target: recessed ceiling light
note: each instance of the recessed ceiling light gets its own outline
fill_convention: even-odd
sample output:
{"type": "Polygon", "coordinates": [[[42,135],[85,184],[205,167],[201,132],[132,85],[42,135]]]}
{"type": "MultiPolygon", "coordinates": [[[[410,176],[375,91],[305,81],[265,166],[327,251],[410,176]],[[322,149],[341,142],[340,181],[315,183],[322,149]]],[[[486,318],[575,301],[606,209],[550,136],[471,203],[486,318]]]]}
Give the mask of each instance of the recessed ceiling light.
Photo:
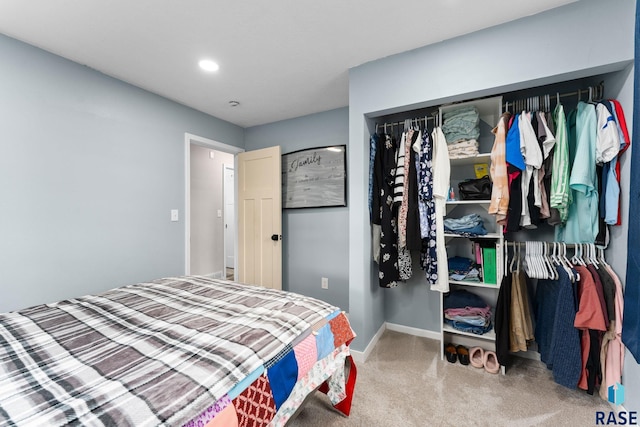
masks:
{"type": "Polygon", "coordinates": [[[229,106],[232,107],[236,107],[240,105],[240,102],[238,101],[233,100],[229,101],[229,106]]]}
{"type": "Polygon", "coordinates": [[[218,71],[219,67],[219,65],[215,62],[211,60],[205,60],[207,59],[199,61],[199,64],[200,68],[206,71],[213,72],[218,71]]]}

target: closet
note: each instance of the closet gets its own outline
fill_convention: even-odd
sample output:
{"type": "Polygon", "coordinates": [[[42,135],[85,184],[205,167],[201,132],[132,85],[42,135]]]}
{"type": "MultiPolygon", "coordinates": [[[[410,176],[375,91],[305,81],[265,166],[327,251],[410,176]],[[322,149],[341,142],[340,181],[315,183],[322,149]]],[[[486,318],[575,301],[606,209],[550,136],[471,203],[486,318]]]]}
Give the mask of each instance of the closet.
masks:
{"type": "MultiPolygon", "coordinates": [[[[400,136],[404,124],[403,120],[421,118],[427,125],[427,132],[431,132],[432,126],[442,123],[443,115],[447,112],[475,104],[481,116],[481,128],[478,154],[470,158],[450,160],[450,186],[454,193],[446,203],[446,215],[458,218],[470,214],[478,214],[483,220],[488,233],[482,237],[444,234],[448,258],[455,256],[465,256],[477,261],[478,248],[494,248],[496,280],[481,280],[471,283],[463,278],[449,278],[448,283],[451,289],[470,289],[485,300],[491,308],[493,326],[496,321],[496,309],[503,276],[520,271],[517,263],[511,266],[511,261],[520,257],[515,256],[513,247],[509,250],[503,239],[525,245],[527,241],[554,242],[558,236],[554,227],[542,221],[535,227],[514,227],[505,234],[501,224],[497,224],[494,216],[487,213],[489,202],[460,200],[457,190],[458,183],[470,178],[476,178],[476,169],[482,170],[483,164],[490,166],[491,151],[494,139],[491,130],[497,125],[502,113],[507,110],[514,113],[524,110],[542,110],[550,113],[560,100],[567,113],[574,109],[579,101],[595,101],[607,97],[606,90],[608,77],[615,83],[624,77],[613,75],[601,75],[517,91],[441,105],[385,116],[376,117],[371,120],[379,129],[392,124],[397,128],[396,132],[400,136]],[[484,241],[484,245],[478,245],[479,241],[484,241]]],[[[442,358],[445,354],[444,348],[447,343],[462,344],[469,346],[481,346],[487,349],[496,350],[496,332],[494,328],[482,335],[453,329],[444,319],[444,297],[442,292],[430,292],[429,298],[436,297],[439,301],[439,323],[442,358]]],[[[408,283],[415,287],[418,282],[428,286],[414,255],[414,276],[408,283]]],[[[540,359],[537,347],[532,345],[518,355],[540,359]]],[[[554,260],[542,265],[552,274],[554,260]]],[[[527,287],[523,291],[533,296],[535,290],[527,287]]],[[[547,277],[528,277],[534,280],[552,280],[547,277]]],[[[521,267],[529,269],[529,264],[522,262],[521,267]]],[[[536,276],[543,276],[532,271],[526,272],[536,276]]],[[[391,289],[384,292],[388,295],[396,291],[391,289]]],[[[615,239],[617,232],[613,230],[611,239],[615,239]]],[[[527,251],[520,249],[526,259],[527,251]]],[[[547,255],[551,261],[553,257],[551,252],[547,255]]],[[[397,284],[402,289],[403,281],[397,284]]],[[[421,301],[414,301],[418,306],[421,301]]],[[[532,246],[528,252],[534,251],[532,246]]]]}

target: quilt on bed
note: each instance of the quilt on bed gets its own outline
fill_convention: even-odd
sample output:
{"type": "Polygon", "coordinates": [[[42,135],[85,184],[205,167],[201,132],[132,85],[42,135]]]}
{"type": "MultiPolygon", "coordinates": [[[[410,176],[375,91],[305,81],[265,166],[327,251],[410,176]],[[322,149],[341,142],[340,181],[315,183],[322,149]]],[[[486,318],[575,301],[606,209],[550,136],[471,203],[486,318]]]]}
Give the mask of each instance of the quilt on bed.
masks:
{"type": "Polygon", "coordinates": [[[58,302],[0,315],[0,424],[17,425],[183,425],[191,422],[202,423],[206,414],[220,422],[225,415],[213,417],[216,412],[228,412],[232,406],[237,417],[242,418],[241,401],[249,402],[252,398],[247,394],[270,385],[274,406],[286,413],[294,410],[295,388],[306,380],[317,381],[322,376],[311,375],[318,364],[333,364],[335,373],[348,356],[347,344],[354,336],[343,313],[335,307],[321,301],[295,294],[200,277],[183,277],[166,279],[119,288],[101,294],[58,302]],[[296,358],[296,348],[299,352],[309,348],[309,354],[296,358]],[[296,365],[295,380],[292,384],[292,364],[296,365]],[[309,345],[312,339],[315,349],[315,360],[309,345]]]}

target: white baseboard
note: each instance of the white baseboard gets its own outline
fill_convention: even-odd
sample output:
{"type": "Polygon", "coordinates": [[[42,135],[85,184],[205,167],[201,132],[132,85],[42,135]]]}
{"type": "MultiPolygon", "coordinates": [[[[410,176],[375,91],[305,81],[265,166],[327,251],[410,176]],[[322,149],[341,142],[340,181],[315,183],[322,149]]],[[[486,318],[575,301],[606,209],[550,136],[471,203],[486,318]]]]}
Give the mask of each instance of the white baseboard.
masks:
{"type": "Polygon", "coordinates": [[[221,279],[225,278],[223,271],[218,271],[210,273],[203,275],[205,276],[214,279],[221,279]]]}
{"type": "Polygon", "coordinates": [[[441,334],[433,331],[385,322],[381,326],[366,347],[364,351],[360,352],[352,349],[350,352],[355,361],[359,363],[365,363],[371,352],[386,329],[415,336],[424,337],[431,339],[440,340],[441,338],[441,334]]]}
{"type": "Polygon", "coordinates": [[[361,352],[351,349],[350,352],[354,360],[359,363],[364,363],[368,357],[379,340],[384,331],[386,327],[386,323],[383,323],[379,329],[369,342],[364,351],[361,352]]]}
{"type": "Polygon", "coordinates": [[[433,331],[412,327],[386,322],[386,329],[410,335],[429,338],[430,339],[441,340],[441,333],[433,331]]]}

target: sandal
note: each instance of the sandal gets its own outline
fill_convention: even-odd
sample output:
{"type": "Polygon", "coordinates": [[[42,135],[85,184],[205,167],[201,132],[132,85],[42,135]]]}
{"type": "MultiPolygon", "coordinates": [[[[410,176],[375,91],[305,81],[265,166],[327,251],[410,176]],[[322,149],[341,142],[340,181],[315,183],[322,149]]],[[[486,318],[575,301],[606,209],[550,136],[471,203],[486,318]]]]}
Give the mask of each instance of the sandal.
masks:
{"type": "Polygon", "coordinates": [[[483,368],[484,366],[484,350],[480,347],[474,347],[469,350],[469,353],[470,363],[473,367],[478,368],[483,368]]]}
{"type": "Polygon", "coordinates": [[[458,357],[459,362],[463,365],[469,365],[470,361],[469,352],[468,348],[462,345],[458,345],[456,348],[456,352],[458,357]]]}
{"type": "Polygon", "coordinates": [[[447,361],[451,363],[455,363],[457,359],[457,354],[455,345],[450,343],[446,345],[445,350],[445,354],[447,361]]]}
{"type": "Polygon", "coordinates": [[[500,365],[497,359],[496,353],[492,351],[486,351],[484,354],[484,367],[486,371],[493,374],[497,374],[500,370],[500,365]]]}

